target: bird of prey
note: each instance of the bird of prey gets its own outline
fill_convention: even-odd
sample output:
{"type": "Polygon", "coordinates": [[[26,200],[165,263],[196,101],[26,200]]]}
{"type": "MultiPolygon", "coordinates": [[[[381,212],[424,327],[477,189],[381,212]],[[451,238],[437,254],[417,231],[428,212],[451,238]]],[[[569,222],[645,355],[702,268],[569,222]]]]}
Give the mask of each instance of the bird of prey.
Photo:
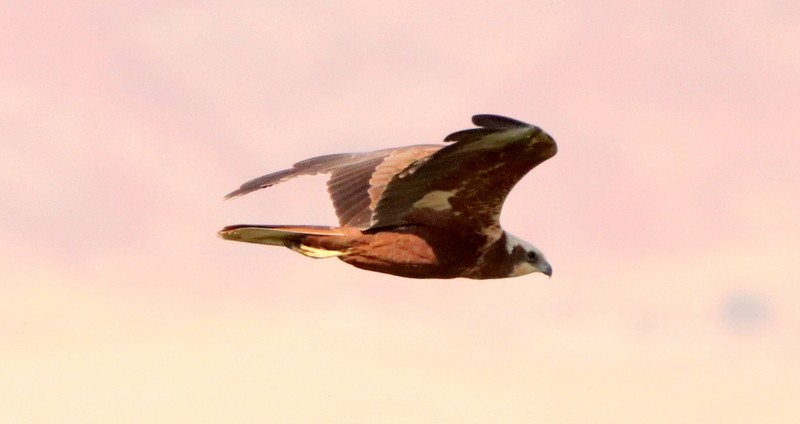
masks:
{"type": "Polygon", "coordinates": [[[494,115],[475,115],[471,121],[478,127],[455,132],[445,138],[446,145],[415,145],[363,153],[332,154],[304,160],[287,169],[259,177],[245,183],[225,197],[233,198],[304,175],[331,174],[327,184],[340,227],[295,225],[235,225],[226,227],[218,233],[222,239],[286,247],[311,258],[335,257],[357,268],[411,278],[457,278],[488,279],[514,277],[539,272],[550,276],[553,270],[539,249],[501,229],[499,218],[503,204],[512,187],[533,168],[557,153],[557,147],[553,138],[538,127],[510,118],[494,115]]]}

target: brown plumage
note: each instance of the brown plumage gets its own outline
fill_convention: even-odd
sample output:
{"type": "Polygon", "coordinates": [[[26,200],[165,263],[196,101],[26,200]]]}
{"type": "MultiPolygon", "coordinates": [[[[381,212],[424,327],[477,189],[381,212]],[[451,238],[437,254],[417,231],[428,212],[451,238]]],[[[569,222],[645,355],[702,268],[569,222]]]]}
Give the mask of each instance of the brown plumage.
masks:
{"type": "Polygon", "coordinates": [[[226,227],[219,234],[223,239],[284,246],[312,258],[338,257],[343,261],[359,268],[412,278],[505,278],[539,271],[550,276],[552,269],[538,249],[504,231],[499,224],[501,208],[510,190],[527,172],[557,152],[555,141],[539,128],[513,119],[494,115],[475,115],[472,122],[479,127],[453,133],[444,138],[448,145],[417,145],[369,152],[327,155],[300,161],[290,169],[269,174],[247,182],[225,198],[233,198],[304,175],[329,174],[328,189],[341,227],[238,225],[226,227]]]}

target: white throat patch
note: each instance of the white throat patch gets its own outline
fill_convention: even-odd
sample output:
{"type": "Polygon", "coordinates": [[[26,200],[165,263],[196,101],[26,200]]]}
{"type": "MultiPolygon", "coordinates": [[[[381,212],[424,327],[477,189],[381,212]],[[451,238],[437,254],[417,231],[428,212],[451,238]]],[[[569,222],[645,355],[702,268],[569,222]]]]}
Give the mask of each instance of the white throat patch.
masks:
{"type": "Polygon", "coordinates": [[[508,277],[516,277],[530,274],[538,270],[533,266],[533,265],[527,262],[516,263],[508,277]]]}

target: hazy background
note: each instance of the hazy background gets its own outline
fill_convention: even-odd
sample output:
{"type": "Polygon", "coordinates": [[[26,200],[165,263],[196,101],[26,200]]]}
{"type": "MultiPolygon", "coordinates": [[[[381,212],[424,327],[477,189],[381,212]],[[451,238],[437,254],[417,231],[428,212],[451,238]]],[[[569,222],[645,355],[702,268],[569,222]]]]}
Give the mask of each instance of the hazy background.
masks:
{"type": "Polygon", "coordinates": [[[663,5],[630,1],[574,2],[557,0],[472,2],[6,1],[0,7],[0,365],[0,423],[151,423],[202,422],[707,423],[800,422],[800,138],[800,6],[792,1],[669,2],[663,5]],[[221,241],[214,233],[227,223],[335,224],[322,177],[299,180],[225,203],[221,197],[244,181],[314,155],[440,141],[447,133],[468,127],[472,113],[501,113],[542,126],[559,141],[560,153],[523,180],[510,196],[503,215],[503,226],[545,251],[554,267],[553,279],[538,275],[501,281],[415,281],[361,271],[334,260],[310,260],[287,250],[221,241]]]}

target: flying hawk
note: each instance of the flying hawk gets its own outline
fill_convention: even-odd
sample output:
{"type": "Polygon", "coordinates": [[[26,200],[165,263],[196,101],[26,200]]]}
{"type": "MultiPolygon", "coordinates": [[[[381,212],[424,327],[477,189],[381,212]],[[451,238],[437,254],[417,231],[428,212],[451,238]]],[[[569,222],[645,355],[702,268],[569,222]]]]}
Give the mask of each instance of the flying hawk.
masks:
{"type": "Polygon", "coordinates": [[[502,205],[513,186],[534,167],[556,154],[558,148],[552,137],[538,127],[506,117],[491,115],[475,115],[471,121],[478,127],[455,132],[445,138],[446,145],[418,145],[360,153],[333,154],[304,160],[287,169],[253,179],[225,197],[233,198],[304,175],[329,174],[328,190],[341,226],[236,225],[226,227],[218,233],[223,239],[287,247],[311,258],[335,257],[358,268],[412,278],[464,278],[483,279],[514,277],[536,272],[551,276],[552,268],[539,249],[501,229],[499,221],[502,205]]]}

